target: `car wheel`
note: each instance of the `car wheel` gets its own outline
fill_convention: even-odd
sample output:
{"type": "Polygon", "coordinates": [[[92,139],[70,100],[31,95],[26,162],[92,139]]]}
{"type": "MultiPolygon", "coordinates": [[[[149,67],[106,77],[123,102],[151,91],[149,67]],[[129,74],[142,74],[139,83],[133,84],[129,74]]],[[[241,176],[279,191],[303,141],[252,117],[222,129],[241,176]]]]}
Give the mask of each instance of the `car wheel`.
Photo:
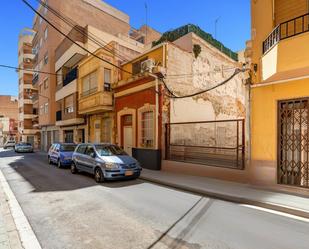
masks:
{"type": "Polygon", "coordinates": [[[97,167],[95,170],[94,174],[94,178],[97,183],[100,183],[104,181],[104,177],[101,169],[97,167]]]}
{"type": "Polygon", "coordinates": [[[59,168],[63,167],[62,166],[60,159],[58,159],[57,162],[57,167],[59,168]]]}
{"type": "Polygon", "coordinates": [[[51,166],[52,162],[51,159],[48,155],[48,162],[51,166]]]}
{"type": "Polygon", "coordinates": [[[74,162],[72,162],[70,169],[71,169],[71,173],[74,174],[78,173],[78,170],[74,162]]]}

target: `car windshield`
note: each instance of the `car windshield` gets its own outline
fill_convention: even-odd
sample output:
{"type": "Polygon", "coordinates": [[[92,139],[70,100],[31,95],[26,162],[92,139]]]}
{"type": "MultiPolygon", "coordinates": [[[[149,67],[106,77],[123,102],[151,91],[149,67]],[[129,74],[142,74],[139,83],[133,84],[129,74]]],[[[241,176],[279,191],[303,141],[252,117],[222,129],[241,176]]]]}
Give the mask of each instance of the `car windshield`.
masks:
{"type": "Polygon", "coordinates": [[[65,152],[74,151],[76,147],[76,145],[61,145],[60,150],[60,151],[65,152]]]}
{"type": "Polygon", "coordinates": [[[100,156],[108,156],[123,155],[127,155],[121,148],[115,145],[96,145],[95,147],[97,151],[100,156]]]}
{"type": "Polygon", "coordinates": [[[21,143],[17,145],[24,146],[31,146],[31,144],[29,143],[21,143]]]}

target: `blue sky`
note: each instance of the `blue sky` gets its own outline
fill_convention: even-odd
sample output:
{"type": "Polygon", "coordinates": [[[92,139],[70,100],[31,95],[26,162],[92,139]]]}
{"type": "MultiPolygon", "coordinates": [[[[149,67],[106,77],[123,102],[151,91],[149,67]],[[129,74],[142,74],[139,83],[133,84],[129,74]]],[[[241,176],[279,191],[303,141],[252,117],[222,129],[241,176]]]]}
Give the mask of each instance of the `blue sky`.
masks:
{"type": "MultiPolygon", "coordinates": [[[[191,1],[183,0],[106,0],[104,1],[128,14],[130,18],[131,25],[136,28],[145,23],[145,3],[147,3],[148,9],[148,24],[157,30],[163,32],[189,23],[196,24],[206,31],[214,35],[215,31],[215,20],[219,18],[217,26],[217,39],[224,43],[228,47],[235,51],[242,50],[245,46],[245,41],[250,38],[250,0],[189,0],[191,1]]],[[[25,6],[21,0],[12,0],[8,1],[4,1],[0,10],[0,24],[1,32],[0,47],[1,51],[0,60],[0,64],[4,64],[17,66],[17,54],[18,34],[23,27],[31,27],[32,24],[33,14],[30,9],[25,6]]],[[[0,95],[6,94],[13,95],[18,95],[18,84],[17,73],[13,70],[4,69],[0,68],[0,95]]],[[[35,0],[28,1],[35,5],[35,0]]]]}

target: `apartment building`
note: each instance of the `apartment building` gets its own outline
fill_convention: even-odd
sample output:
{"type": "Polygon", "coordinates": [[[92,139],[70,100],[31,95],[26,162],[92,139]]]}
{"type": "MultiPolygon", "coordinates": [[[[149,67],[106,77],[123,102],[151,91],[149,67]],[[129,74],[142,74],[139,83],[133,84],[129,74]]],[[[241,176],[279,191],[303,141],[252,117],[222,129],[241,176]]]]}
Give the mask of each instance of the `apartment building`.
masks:
{"type": "MultiPolygon", "coordinates": [[[[18,108],[19,112],[18,123],[18,128],[19,140],[31,143],[36,148],[38,148],[40,141],[40,131],[33,126],[37,123],[33,121],[38,118],[37,108],[33,108],[32,96],[37,94],[37,90],[33,87],[32,82],[33,76],[33,72],[24,70],[20,70],[18,73],[19,85],[18,108]]],[[[32,52],[32,42],[35,35],[35,31],[25,28],[27,29],[22,30],[19,36],[18,51],[18,63],[20,68],[33,69],[33,63],[34,55],[32,52]]]]}
{"type": "Polygon", "coordinates": [[[246,54],[251,59],[252,67],[252,82],[251,93],[252,97],[251,120],[251,164],[250,169],[252,182],[265,185],[269,185],[279,188],[292,191],[306,193],[305,188],[309,188],[308,145],[309,138],[308,133],[309,99],[309,51],[308,47],[309,41],[309,4],[307,0],[261,0],[252,2],[251,8],[252,22],[252,35],[251,40],[248,44],[246,54]],[[303,187],[302,190],[294,187],[303,187]]]}
{"type": "MultiPolygon", "coordinates": [[[[103,61],[91,55],[87,56],[84,60],[81,61],[78,67],[78,114],[84,116],[87,126],[85,134],[86,141],[93,142],[109,142],[107,143],[115,142],[114,115],[114,105],[112,87],[119,79],[121,74],[119,69],[113,65],[120,66],[122,62],[130,60],[143,52],[145,49],[152,41],[149,40],[149,44],[144,44],[145,40],[139,40],[140,36],[134,36],[130,33],[126,36],[122,35],[117,37],[95,29],[93,27],[87,26],[88,33],[96,34],[96,37],[103,37],[108,44],[102,48],[98,48],[95,52],[96,56],[103,58],[103,61]]],[[[95,47],[94,44],[90,47],[95,47]]]]}
{"type": "Polygon", "coordinates": [[[115,95],[115,109],[116,141],[128,153],[139,159],[144,167],[167,170],[214,177],[222,179],[245,182],[248,169],[246,164],[248,140],[245,135],[248,131],[246,124],[248,101],[248,92],[244,83],[244,75],[240,73],[232,77],[236,69],[241,66],[237,61],[237,54],[233,52],[195,25],[186,25],[163,34],[161,38],[153,43],[154,47],[130,61],[122,64],[122,79],[114,87],[115,95]],[[225,81],[229,79],[227,83],[210,91],[184,98],[175,98],[175,96],[185,96],[211,88],[225,81]],[[175,95],[173,97],[167,88],[175,95]]]}
{"type": "MultiPolygon", "coordinates": [[[[69,18],[83,27],[89,25],[100,30],[113,35],[122,34],[128,34],[130,30],[129,17],[124,13],[101,1],[93,0],[77,0],[73,1],[48,1],[49,6],[63,15],[69,18]]],[[[46,151],[52,142],[59,141],[59,126],[56,125],[56,117],[57,107],[55,95],[57,88],[57,80],[56,75],[48,74],[34,74],[33,79],[33,87],[38,90],[38,95],[34,97],[34,107],[39,109],[39,116],[38,121],[42,136],[41,141],[41,148],[46,151]]],[[[56,61],[56,56],[55,51],[63,40],[63,36],[47,24],[43,19],[36,15],[33,22],[33,29],[36,33],[32,43],[35,54],[34,61],[34,68],[37,70],[56,73],[55,65],[56,61]]],[[[67,34],[72,28],[56,17],[53,13],[42,6],[37,10],[62,31],[67,34]]]]}
{"type": "Polygon", "coordinates": [[[18,118],[19,114],[18,107],[18,98],[13,96],[1,95],[0,98],[0,145],[2,145],[8,140],[18,140],[18,118]]]}

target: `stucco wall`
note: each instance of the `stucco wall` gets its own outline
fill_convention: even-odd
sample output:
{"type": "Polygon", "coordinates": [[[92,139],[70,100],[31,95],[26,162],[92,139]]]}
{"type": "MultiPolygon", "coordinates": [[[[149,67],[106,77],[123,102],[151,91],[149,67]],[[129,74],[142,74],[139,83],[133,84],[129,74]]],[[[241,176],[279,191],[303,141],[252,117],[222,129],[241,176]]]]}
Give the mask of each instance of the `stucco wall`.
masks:
{"type": "MultiPolygon", "coordinates": [[[[233,61],[203,41],[198,37],[192,33],[184,37],[179,45],[183,44],[187,51],[187,44],[199,44],[201,47],[201,52],[196,59],[194,54],[187,52],[176,46],[169,44],[168,49],[167,84],[174,92],[180,96],[194,93],[214,86],[222,82],[234,73],[237,63],[233,61]]],[[[181,99],[170,99],[170,123],[181,122],[206,121],[246,118],[246,88],[243,82],[243,75],[239,74],[224,85],[208,92],[193,97],[181,99]]],[[[191,128],[186,131],[188,138],[195,137],[193,133],[197,132],[198,126],[195,130],[191,128]]],[[[209,139],[210,132],[203,132],[206,140],[209,139]]],[[[230,133],[229,129],[235,129],[226,124],[227,133],[230,133]]],[[[210,126],[208,130],[214,130],[210,126]]]]}

